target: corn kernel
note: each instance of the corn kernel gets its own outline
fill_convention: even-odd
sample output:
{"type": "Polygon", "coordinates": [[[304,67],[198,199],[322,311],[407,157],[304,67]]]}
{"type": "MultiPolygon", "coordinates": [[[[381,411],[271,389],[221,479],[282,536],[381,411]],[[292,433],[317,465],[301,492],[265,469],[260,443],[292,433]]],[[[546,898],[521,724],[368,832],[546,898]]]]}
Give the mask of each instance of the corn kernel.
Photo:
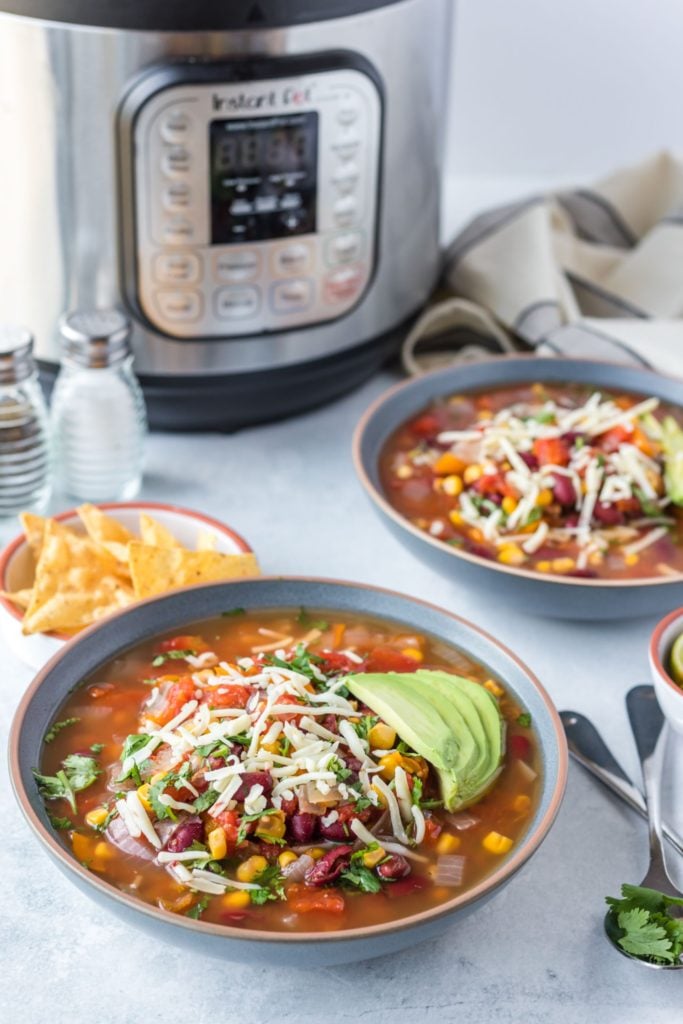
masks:
{"type": "Polygon", "coordinates": [[[488,679],[483,684],[484,688],[490,692],[494,696],[498,698],[502,697],[504,693],[503,688],[492,679],[488,679]]]}
{"type": "Polygon", "coordinates": [[[463,477],[465,484],[470,484],[475,482],[484,474],[481,466],[477,464],[471,464],[464,470],[463,477]]]}
{"type": "Polygon", "coordinates": [[[378,804],[381,808],[386,808],[387,802],[385,795],[380,790],[377,786],[373,785],[371,788],[377,798],[378,804]]]}
{"type": "Polygon", "coordinates": [[[99,860],[110,860],[115,855],[113,849],[108,843],[103,840],[97,843],[93,851],[93,856],[99,860]]]}
{"type": "Polygon", "coordinates": [[[407,464],[402,464],[404,465],[399,466],[396,472],[397,477],[400,479],[408,479],[413,475],[413,471],[411,466],[407,464]]]}
{"type": "Polygon", "coordinates": [[[88,837],[76,832],[72,837],[72,847],[74,855],[79,862],[87,864],[91,859],[94,853],[93,838],[88,837]]]}
{"type": "Polygon", "coordinates": [[[512,805],[514,810],[519,813],[524,813],[528,811],[531,805],[531,798],[526,794],[518,794],[515,798],[512,805]]]}
{"type": "Polygon", "coordinates": [[[137,792],[138,797],[143,807],[148,814],[152,813],[152,806],[149,800],[150,787],[150,783],[145,783],[138,787],[137,792]]]}
{"type": "Polygon", "coordinates": [[[546,507],[552,503],[553,499],[553,492],[547,488],[542,488],[537,496],[536,503],[538,507],[546,507]]]}
{"type": "Polygon", "coordinates": [[[368,739],[371,749],[390,749],[394,747],[397,738],[397,734],[395,730],[385,723],[379,722],[371,728],[368,733],[368,739]]]}
{"type": "Polygon", "coordinates": [[[459,837],[447,832],[443,832],[439,837],[436,844],[436,850],[439,855],[451,854],[457,851],[461,845],[461,841],[459,837]]]}
{"type": "Polygon", "coordinates": [[[401,652],[404,656],[408,657],[418,662],[422,662],[424,658],[422,651],[418,648],[414,647],[405,647],[401,652]]]}
{"type": "Polygon", "coordinates": [[[85,820],[88,825],[93,828],[99,828],[104,822],[108,815],[108,811],[106,807],[97,807],[90,811],[85,816],[85,820]]]}
{"type": "Polygon", "coordinates": [[[464,523],[464,519],[461,513],[457,510],[453,510],[449,512],[449,518],[451,523],[455,526],[462,526],[464,523]]]}
{"type": "Polygon", "coordinates": [[[220,825],[209,833],[208,840],[208,845],[211,855],[214,860],[220,860],[226,857],[227,853],[227,843],[225,831],[220,825]]]}
{"type": "Polygon", "coordinates": [[[237,880],[245,882],[251,882],[267,868],[268,864],[267,860],[261,856],[257,855],[249,858],[238,866],[236,870],[237,880]]]}
{"type": "Polygon", "coordinates": [[[492,411],[487,409],[480,409],[477,415],[478,420],[483,421],[492,419],[492,411]]]}
{"type": "Polygon", "coordinates": [[[472,527],[468,532],[470,538],[476,543],[481,543],[484,539],[482,531],[475,527],[472,527]]]}
{"type": "Polygon", "coordinates": [[[271,839],[279,840],[284,837],[286,825],[285,816],[283,811],[277,809],[274,813],[262,816],[256,823],[255,832],[256,836],[267,841],[271,839]]]}
{"type": "Polygon", "coordinates": [[[166,775],[166,771],[159,771],[153,775],[150,779],[150,784],[154,785],[164,779],[166,775]]]}
{"type": "Polygon", "coordinates": [[[411,775],[418,775],[423,781],[426,780],[429,770],[427,763],[422,757],[412,757],[401,754],[401,765],[406,772],[411,775]]]}
{"type": "Polygon", "coordinates": [[[290,850],[286,850],[278,855],[278,863],[281,868],[284,868],[298,860],[297,854],[290,850]]]}
{"type": "Polygon", "coordinates": [[[314,847],[306,851],[308,855],[314,860],[318,860],[324,855],[325,851],[322,847],[314,847]]]}
{"type": "Polygon", "coordinates": [[[504,564],[515,566],[523,564],[526,560],[526,556],[520,547],[517,544],[512,543],[505,544],[498,550],[498,560],[504,564]]]}
{"type": "Polygon", "coordinates": [[[402,754],[395,752],[385,755],[380,758],[378,763],[381,768],[381,777],[388,781],[393,779],[395,774],[396,768],[402,764],[402,754]]]}
{"type": "Polygon", "coordinates": [[[222,898],[222,903],[225,908],[231,910],[237,910],[246,908],[250,903],[250,894],[246,891],[233,891],[225,894],[222,898]]]}
{"type": "Polygon", "coordinates": [[[435,462],[432,468],[434,473],[440,476],[448,476],[452,474],[460,474],[466,467],[466,463],[460,458],[450,452],[444,452],[435,462]]]}
{"type": "Polygon", "coordinates": [[[634,553],[630,553],[625,556],[624,561],[627,566],[632,566],[636,564],[639,560],[638,554],[634,553]]]}
{"type": "Polygon", "coordinates": [[[275,754],[280,754],[280,743],[279,738],[269,743],[260,743],[259,748],[260,750],[264,750],[270,753],[275,754]]]}
{"type": "Polygon", "coordinates": [[[597,551],[590,554],[588,560],[590,565],[594,566],[598,566],[602,564],[604,560],[604,556],[601,552],[597,551]]]}
{"type": "Polygon", "coordinates": [[[550,560],[539,560],[535,565],[535,570],[542,572],[549,572],[552,570],[552,566],[550,560]]]}
{"type": "Polygon", "coordinates": [[[575,568],[575,560],[568,557],[561,558],[557,558],[552,560],[552,570],[559,573],[568,572],[575,568]]]}
{"type": "Polygon", "coordinates": [[[454,497],[459,495],[463,489],[463,480],[458,476],[454,475],[450,475],[444,478],[442,486],[443,492],[448,495],[454,497]]]}
{"type": "Polygon", "coordinates": [[[383,848],[379,847],[377,849],[366,851],[362,857],[362,861],[365,867],[370,868],[374,868],[383,860],[386,855],[386,851],[383,848]]]}
{"type": "Polygon", "coordinates": [[[504,497],[502,501],[501,506],[506,515],[511,515],[516,508],[518,503],[514,497],[508,495],[504,497]]]}
{"type": "Polygon", "coordinates": [[[513,844],[513,840],[495,831],[491,831],[486,835],[482,841],[483,847],[489,852],[493,854],[500,855],[507,853],[511,848],[513,844]]]}

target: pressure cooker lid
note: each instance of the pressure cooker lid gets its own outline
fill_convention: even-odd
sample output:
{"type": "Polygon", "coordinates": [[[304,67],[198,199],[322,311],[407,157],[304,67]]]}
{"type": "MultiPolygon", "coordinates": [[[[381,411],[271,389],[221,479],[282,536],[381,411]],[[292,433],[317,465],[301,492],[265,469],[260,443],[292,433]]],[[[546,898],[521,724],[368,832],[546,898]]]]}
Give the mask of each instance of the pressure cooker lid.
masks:
{"type": "Polygon", "coordinates": [[[0,0],[0,12],[55,22],[104,28],[149,31],[177,31],[250,30],[290,26],[348,16],[392,5],[402,0],[119,0],[115,3],[110,0],[0,0]]]}

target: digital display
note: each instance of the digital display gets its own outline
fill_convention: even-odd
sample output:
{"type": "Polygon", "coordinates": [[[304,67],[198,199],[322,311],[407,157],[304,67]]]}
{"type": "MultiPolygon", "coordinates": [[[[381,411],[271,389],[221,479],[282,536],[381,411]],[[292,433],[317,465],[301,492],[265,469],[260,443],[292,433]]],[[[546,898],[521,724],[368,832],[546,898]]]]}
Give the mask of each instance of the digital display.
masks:
{"type": "Polygon", "coordinates": [[[227,244],[270,239],[315,232],[316,226],[318,113],[314,112],[296,114],[210,122],[211,209],[211,244],[227,244]]]}

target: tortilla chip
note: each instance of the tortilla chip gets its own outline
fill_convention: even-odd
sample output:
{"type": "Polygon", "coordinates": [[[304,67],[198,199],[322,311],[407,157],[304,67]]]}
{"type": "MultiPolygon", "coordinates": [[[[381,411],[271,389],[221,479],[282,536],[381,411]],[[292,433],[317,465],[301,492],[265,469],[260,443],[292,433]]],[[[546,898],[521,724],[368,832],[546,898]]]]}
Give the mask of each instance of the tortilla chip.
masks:
{"type": "Polygon", "coordinates": [[[29,607],[32,595],[32,588],[26,588],[14,592],[0,591],[0,595],[11,601],[20,608],[25,609],[29,607]]]}
{"type": "Polygon", "coordinates": [[[52,519],[45,523],[44,540],[36,571],[30,602],[23,620],[23,633],[29,633],[81,628],[130,603],[133,599],[132,589],[116,575],[117,563],[110,553],[94,544],[88,537],[80,536],[52,519]]]}
{"type": "Polygon", "coordinates": [[[19,517],[22,528],[25,535],[26,541],[33,555],[36,562],[38,561],[43,542],[45,527],[47,519],[41,516],[26,512],[22,512],[19,517]]]}
{"type": "Polygon", "coordinates": [[[128,529],[112,517],[108,516],[99,508],[91,504],[82,504],[77,510],[79,516],[85,527],[88,534],[93,541],[104,546],[112,542],[125,546],[136,537],[128,529]]]}
{"type": "Polygon", "coordinates": [[[139,518],[140,524],[140,530],[142,543],[149,546],[165,548],[182,547],[180,543],[168,529],[152,517],[145,513],[141,513],[139,518]]]}
{"type": "Polygon", "coordinates": [[[218,538],[215,532],[203,528],[198,534],[197,538],[196,547],[196,551],[215,551],[217,548],[218,538]]]}
{"type": "Polygon", "coordinates": [[[254,553],[224,554],[212,551],[191,552],[179,547],[169,548],[153,547],[137,542],[132,542],[129,547],[131,576],[136,597],[142,599],[172,590],[199,583],[242,578],[259,575],[259,568],[254,553]]]}

